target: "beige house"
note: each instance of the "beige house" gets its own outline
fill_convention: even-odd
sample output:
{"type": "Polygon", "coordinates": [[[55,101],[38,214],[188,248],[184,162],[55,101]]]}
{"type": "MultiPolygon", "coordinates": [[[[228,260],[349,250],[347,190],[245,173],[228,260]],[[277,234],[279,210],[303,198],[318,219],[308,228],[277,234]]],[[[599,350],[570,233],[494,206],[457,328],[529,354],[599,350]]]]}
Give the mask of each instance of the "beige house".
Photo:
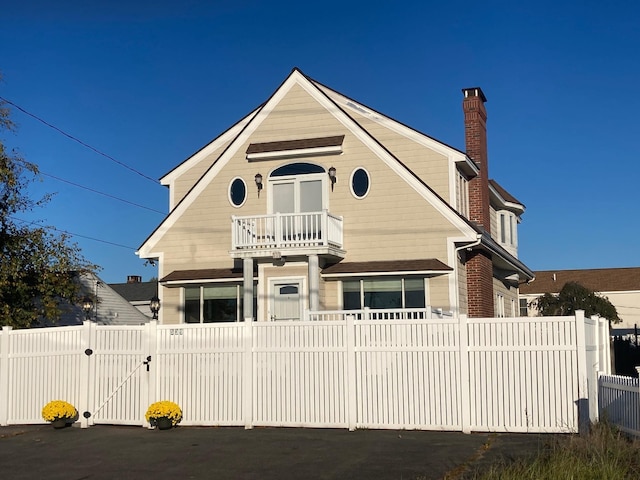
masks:
{"type": "Polygon", "coordinates": [[[386,116],[315,81],[295,68],[268,100],[160,179],[169,189],[170,213],[138,250],[139,257],[158,261],[161,305],[160,322],[170,324],[255,319],[259,321],[303,319],[309,311],[368,309],[388,312],[392,319],[412,311],[418,315],[518,316],[518,285],[533,278],[533,273],[517,257],[517,227],[525,207],[488,176],[485,97],[479,87],[462,90],[467,152],[453,148],[386,116]]]}
{"type": "Polygon", "coordinates": [[[545,293],[557,294],[567,282],[576,282],[608,299],[615,307],[622,322],[612,325],[611,334],[616,335],[622,335],[633,333],[636,327],[640,327],[640,267],[622,268],[558,270],[535,271],[535,280],[528,285],[522,285],[520,292],[521,316],[535,316],[537,312],[532,302],[545,293]]]}

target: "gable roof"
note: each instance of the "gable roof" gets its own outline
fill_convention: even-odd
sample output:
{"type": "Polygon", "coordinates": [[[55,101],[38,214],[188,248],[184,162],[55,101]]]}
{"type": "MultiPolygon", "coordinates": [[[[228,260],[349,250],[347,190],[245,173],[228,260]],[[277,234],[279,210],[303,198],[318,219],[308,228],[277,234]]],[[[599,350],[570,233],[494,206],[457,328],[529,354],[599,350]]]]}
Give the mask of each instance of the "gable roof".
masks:
{"type": "Polygon", "coordinates": [[[520,288],[520,294],[533,294],[558,293],[567,282],[576,282],[595,292],[640,291],[640,267],[629,267],[627,268],[585,269],[565,270],[534,271],[536,279],[529,284],[523,284],[520,288]]]}
{"type": "MultiPolygon", "coordinates": [[[[157,243],[237,151],[294,85],[300,86],[349,130],[357,139],[361,141],[379,158],[393,169],[402,178],[408,183],[445,217],[465,235],[473,237],[475,232],[471,223],[457,212],[420,178],[408,168],[371,134],[350,116],[311,80],[296,68],[272,95],[240,129],[235,126],[227,131],[238,131],[237,135],[194,185],[191,189],[173,209],[165,219],[143,243],[137,251],[141,258],[153,258],[156,253],[152,250],[157,243]]],[[[441,146],[452,149],[442,143],[441,146]]],[[[201,151],[208,150],[205,146],[201,151]]]]}
{"type": "MultiPolygon", "coordinates": [[[[142,258],[154,258],[159,253],[152,251],[156,244],[239,149],[285,95],[296,85],[302,88],[341,123],[352,134],[393,170],[471,242],[481,235],[483,245],[491,251],[494,246],[492,241],[489,245],[484,245],[489,235],[483,235],[484,230],[459,213],[449,202],[445,200],[420,177],[398,158],[379,140],[346,111],[347,108],[363,111],[365,107],[337,92],[306,76],[295,67],[290,74],[265,103],[226,132],[237,132],[236,136],[164,220],[141,245],[136,253],[142,258]]],[[[404,136],[451,158],[455,158],[456,164],[464,164],[463,169],[471,169],[472,162],[465,153],[388,117],[376,113],[373,119],[404,136]]],[[[532,272],[514,257],[500,250],[500,254],[505,253],[503,260],[528,278],[533,278],[532,272]]],[[[310,140],[300,140],[262,143],[260,147],[252,146],[248,148],[275,148],[274,143],[296,149],[310,140]],[[289,142],[301,142],[296,144],[289,142]]],[[[201,152],[213,150],[209,144],[199,151],[194,157],[202,157],[201,152]]],[[[336,137],[326,137],[322,141],[326,144],[328,138],[333,138],[332,142],[343,141],[336,137]]],[[[191,158],[182,164],[189,164],[191,158]]]]}

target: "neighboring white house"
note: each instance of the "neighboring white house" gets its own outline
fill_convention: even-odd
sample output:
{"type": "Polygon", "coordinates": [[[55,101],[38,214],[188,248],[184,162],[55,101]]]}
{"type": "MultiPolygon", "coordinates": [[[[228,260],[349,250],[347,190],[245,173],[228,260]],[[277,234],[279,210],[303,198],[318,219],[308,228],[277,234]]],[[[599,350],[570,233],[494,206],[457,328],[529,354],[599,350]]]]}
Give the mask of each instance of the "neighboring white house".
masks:
{"type": "Polygon", "coordinates": [[[621,335],[633,333],[635,326],[640,327],[640,267],[589,269],[535,271],[535,281],[520,286],[520,316],[535,316],[537,312],[531,302],[546,293],[557,294],[567,282],[576,282],[608,299],[615,306],[622,323],[613,324],[611,332],[614,335],[621,335]]]}
{"type": "Polygon", "coordinates": [[[41,326],[59,326],[80,325],[86,318],[96,323],[104,325],[142,325],[150,319],[130,303],[96,275],[92,274],[84,274],[78,279],[82,286],[82,294],[98,301],[87,314],[82,310],[82,305],[65,305],[59,320],[55,322],[44,321],[41,326]]]}

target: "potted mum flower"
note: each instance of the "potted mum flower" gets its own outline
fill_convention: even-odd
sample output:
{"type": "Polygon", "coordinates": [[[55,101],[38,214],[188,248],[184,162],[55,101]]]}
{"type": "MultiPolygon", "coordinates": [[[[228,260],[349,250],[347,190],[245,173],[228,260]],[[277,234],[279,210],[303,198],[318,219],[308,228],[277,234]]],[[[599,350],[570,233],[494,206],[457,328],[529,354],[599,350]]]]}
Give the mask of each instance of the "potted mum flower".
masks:
{"type": "Polygon", "coordinates": [[[169,429],[178,424],[182,419],[182,411],[178,404],[167,400],[152,403],[147,410],[145,417],[151,425],[161,430],[169,429]]]}
{"type": "Polygon", "coordinates": [[[42,410],[42,416],[44,420],[50,422],[54,428],[63,428],[77,420],[78,416],[77,409],[71,404],[62,400],[53,400],[45,405],[42,410]]]}

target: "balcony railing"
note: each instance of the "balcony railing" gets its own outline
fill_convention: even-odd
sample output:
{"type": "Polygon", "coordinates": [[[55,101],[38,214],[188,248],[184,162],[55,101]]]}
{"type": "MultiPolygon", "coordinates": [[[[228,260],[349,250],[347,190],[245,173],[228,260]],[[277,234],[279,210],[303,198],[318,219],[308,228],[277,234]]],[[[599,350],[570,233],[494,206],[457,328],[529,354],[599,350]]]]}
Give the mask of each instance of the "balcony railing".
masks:
{"type": "Polygon", "coordinates": [[[343,218],[331,214],[325,210],[321,212],[295,213],[249,216],[232,216],[232,251],[247,250],[251,251],[262,250],[286,250],[323,247],[341,249],[343,245],[343,218]]]}

